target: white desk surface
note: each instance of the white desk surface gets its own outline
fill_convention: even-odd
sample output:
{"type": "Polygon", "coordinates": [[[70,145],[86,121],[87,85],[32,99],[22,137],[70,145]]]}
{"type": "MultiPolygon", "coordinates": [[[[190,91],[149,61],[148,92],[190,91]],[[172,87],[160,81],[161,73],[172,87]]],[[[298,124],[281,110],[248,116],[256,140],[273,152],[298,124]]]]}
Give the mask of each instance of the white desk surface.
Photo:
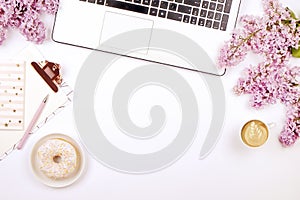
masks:
{"type": "MultiPolygon", "coordinates": [[[[242,67],[230,70],[223,79],[226,96],[226,119],[221,138],[212,153],[205,160],[198,160],[199,151],[204,138],[203,133],[198,136],[192,146],[181,159],[171,166],[156,173],[140,175],[123,174],[110,169],[99,163],[86,153],[87,163],[86,171],[79,181],[69,187],[56,189],[45,186],[35,179],[30,169],[29,161],[31,149],[38,139],[50,133],[62,133],[67,134],[79,141],[73,121],[72,106],[68,107],[45,126],[37,133],[31,136],[24,149],[14,153],[0,163],[0,199],[14,200],[19,199],[45,199],[53,200],[82,199],[129,200],[180,199],[198,200],[202,199],[217,200],[223,199],[264,200],[268,199],[277,200],[287,199],[296,200],[300,199],[300,175],[299,171],[300,165],[300,145],[298,141],[294,147],[283,149],[277,139],[285,119],[285,112],[284,107],[278,104],[258,111],[249,108],[247,96],[235,96],[232,92],[232,88],[240,75],[242,67]],[[243,122],[255,118],[259,118],[267,122],[274,122],[278,125],[271,130],[271,135],[266,145],[256,150],[247,148],[242,144],[239,138],[239,130],[243,122]]],[[[74,47],[57,44],[49,39],[38,47],[46,59],[60,63],[63,67],[64,78],[73,86],[76,80],[77,73],[90,51],[74,47]]],[[[10,58],[29,44],[17,31],[10,31],[8,38],[0,48],[0,59],[10,58]]],[[[260,0],[242,1],[240,14],[262,14],[260,0]]],[[[296,0],[286,0],[281,1],[292,8],[296,13],[300,13],[300,7],[296,0]]],[[[49,33],[53,20],[53,15],[45,17],[49,33]]],[[[192,79],[196,75],[186,72],[181,72],[192,79]]],[[[255,62],[251,57],[245,61],[245,65],[255,62]]],[[[300,64],[300,60],[292,60],[293,64],[300,64]]]]}

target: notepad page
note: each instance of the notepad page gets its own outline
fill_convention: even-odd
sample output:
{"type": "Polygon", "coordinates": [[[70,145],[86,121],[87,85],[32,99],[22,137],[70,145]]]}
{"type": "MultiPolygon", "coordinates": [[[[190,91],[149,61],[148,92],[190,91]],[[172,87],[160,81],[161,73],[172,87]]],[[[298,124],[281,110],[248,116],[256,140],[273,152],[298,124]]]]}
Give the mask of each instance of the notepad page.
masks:
{"type": "Polygon", "coordinates": [[[4,61],[0,61],[0,130],[24,130],[24,123],[25,89],[25,62],[4,61]]]}

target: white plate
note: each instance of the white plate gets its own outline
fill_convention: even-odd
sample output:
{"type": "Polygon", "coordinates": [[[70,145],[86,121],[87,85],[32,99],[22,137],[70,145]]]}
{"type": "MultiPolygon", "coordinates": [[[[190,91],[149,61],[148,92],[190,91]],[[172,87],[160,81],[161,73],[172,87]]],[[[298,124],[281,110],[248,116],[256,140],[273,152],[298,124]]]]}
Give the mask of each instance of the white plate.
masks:
{"type": "Polygon", "coordinates": [[[65,187],[70,185],[73,183],[80,177],[84,170],[85,166],[85,160],[84,153],[81,147],[75,140],[68,136],[63,134],[50,134],[40,139],[35,145],[32,150],[31,157],[31,164],[32,170],[35,175],[38,179],[39,180],[46,185],[52,187],[65,187]],[[38,164],[37,151],[42,144],[43,144],[50,139],[62,139],[69,143],[77,150],[79,163],[77,166],[76,172],[71,176],[66,178],[58,179],[49,178],[39,169],[38,164]]]}

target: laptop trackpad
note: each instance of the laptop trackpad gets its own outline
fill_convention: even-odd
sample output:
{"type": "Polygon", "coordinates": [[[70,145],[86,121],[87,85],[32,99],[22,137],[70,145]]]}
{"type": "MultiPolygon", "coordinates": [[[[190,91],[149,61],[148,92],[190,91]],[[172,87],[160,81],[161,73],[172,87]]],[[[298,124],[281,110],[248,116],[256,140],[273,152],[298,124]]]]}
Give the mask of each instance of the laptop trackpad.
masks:
{"type": "Polygon", "coordinates": [[[103,50],[110,51],[123,54],[128,51],[138,48],[143,48],[142,53],[148,54],[147,53],[151,37],[152,30],[153,26],[153,21],[145,19],[127,15],[110,12],[106,12],[105,14],[100,41],[100,49],[103,50]],[[143,29],[143,31],[131,32],[139,29],[143,29]]]}

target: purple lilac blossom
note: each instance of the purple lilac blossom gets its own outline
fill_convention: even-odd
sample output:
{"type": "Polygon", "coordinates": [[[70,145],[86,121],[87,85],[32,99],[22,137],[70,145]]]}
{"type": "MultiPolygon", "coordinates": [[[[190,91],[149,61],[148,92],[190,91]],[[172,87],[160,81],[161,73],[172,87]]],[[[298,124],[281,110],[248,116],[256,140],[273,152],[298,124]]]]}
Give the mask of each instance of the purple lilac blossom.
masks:
{"type": "Polygon", "coordinates": [[[27,40],[33,42],[37,44],[41,44],[45,40],[46,36],[45,32],[46,30],[44,23],[39,19],[40,15],[44,12],[50,14],[55,14],[58,8],[59,4],[59,0],[9,0],[11,1],[5,0],[0,0],[0,45],[3,43],[7,36],[7,30],[10,28],[19,30],[21,34],[25,36],[27,40]]]}
{"type": "Polygon", "coordinates": [[[289,107],[289,109],[287,112],[287,120],[283,130],[282,131],[279,137],[279,141],[281,142],[283,146],[287,147],[293,145],[299,137],[300,131],[300,103],[298,103],[292,107],[289,107]]]}

